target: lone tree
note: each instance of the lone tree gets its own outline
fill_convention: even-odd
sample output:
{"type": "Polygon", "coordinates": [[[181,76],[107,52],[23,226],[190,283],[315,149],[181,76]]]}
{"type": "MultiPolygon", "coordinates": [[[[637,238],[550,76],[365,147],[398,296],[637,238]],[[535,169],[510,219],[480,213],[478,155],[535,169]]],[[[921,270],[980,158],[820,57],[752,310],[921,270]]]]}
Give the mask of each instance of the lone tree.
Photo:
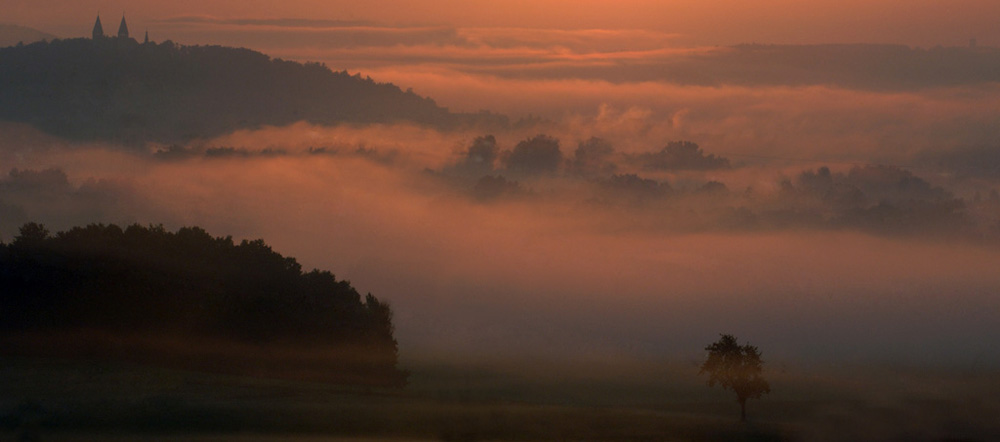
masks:
{"type": "Polygon", "coordinates": [[[770,392],[769,384],[761,375],[763,363],[758,348],[749,344],[740,346],[733,335],[724,334],[717,342],[711,344],[704,349],[709,352],[707,359],[700,368],[699,374],[705,373],[709,374],[708,385],[712,387],[718,384],[725,390],[730,390],[734,392],[741,407],[741,421],[746,421],[746,399],[758,398],[770,392]]]}

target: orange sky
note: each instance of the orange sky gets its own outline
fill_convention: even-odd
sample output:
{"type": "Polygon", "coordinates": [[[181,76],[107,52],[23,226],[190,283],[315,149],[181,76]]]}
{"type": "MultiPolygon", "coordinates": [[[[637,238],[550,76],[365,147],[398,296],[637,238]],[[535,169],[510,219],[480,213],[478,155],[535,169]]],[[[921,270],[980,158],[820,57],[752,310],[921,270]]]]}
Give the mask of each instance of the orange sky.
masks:
{"type": "Polygon", "coordinates": [[[430,24],[479,27],[486,26],[577,29],[583,28],[646,29],[683,34],[690,44],[729,44],[745,42],[796,43],[841,42],[887,42],[926,46],[964,44],[974,36],[983,44],[1000,45],[1000,33],[994,23],[1000,15],[1000,2],[985,0],[917,0],[906,2],[882,0],[822,0],[818,1],[766,0],[751,2],[732,0],[703,1],[685,0],[633,0],[625,2],[602,0],[375,0],[360,2],[337,0],[293,0],[278,2],[257,0],[229,1],[90,0],[71,2],[52,0],[6,0],[3,21],[34,27],[66,37],[85,35],[90,31],[91,17],[99,10],[113,23],[124,10],[135,27],[156,29],[154,21],[177,16],[202,15],[224,18],[297,18],[370,21],[385,24],[430,24]]]}

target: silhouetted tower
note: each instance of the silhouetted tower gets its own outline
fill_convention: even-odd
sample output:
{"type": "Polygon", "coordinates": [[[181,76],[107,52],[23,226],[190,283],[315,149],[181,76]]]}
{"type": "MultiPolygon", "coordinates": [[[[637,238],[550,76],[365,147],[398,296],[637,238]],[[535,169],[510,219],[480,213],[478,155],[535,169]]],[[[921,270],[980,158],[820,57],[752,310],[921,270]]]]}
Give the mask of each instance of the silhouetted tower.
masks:
{"type": "Polygon", "coordinates": [[[126,39],[129,38],[129,33],[126,22],[124,14],[123,15],[120,26],[118,32],[118,38],[122,39],[126,39]]]}
{"type": "Polygon", "coordinates": [[[104,37],[103,27],[98,13],[96,21],[93,28],[92,34],[92,38],[96,40],[104,37]]]}
{"type": "Polygon", "coordinates": [[[148,28],[145,32],[145,34],[143,44],[147,44],[149,43],[148,30],[148,28]]]}

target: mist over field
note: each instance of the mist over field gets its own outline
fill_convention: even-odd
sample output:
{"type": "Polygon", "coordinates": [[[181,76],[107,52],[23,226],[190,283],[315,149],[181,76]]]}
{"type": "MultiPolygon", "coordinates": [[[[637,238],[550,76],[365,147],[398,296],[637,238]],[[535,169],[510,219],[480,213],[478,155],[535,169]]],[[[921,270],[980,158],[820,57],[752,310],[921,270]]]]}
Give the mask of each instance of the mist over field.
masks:
{"type": "Polygon", "coordinates": [[[746,161],[713,153],[712,148],[634,138],[593,139],[570,119],[489,136],[476,132],[444,132],[411,125],[322,127],[305,124],[245,131],[184,146],[154,146],[146,153],[116,145],[67,143],[20,125],[5,125],[4,162],[13,166],[0,183],[0,200],[4,203],[3,236],[8,241],[21,223],[34,219],[56,230],[91,222],[201,226],[213,234],[265,239],[279,252],[297,257],[306,268],[324,268],[393,304],[402,360],[457,360],[546,358],[615,361],[658,359],[698,360],[702,343],[723,330],[755,338],[774,360],[823,364],[864,363],[973,368],[995,367],[1000,361],[989,337],[1000,334],[993,312],[997,311],[998,212],[996,175],[959,178],[960,174],[824,161],[746,161]],[[544,154],[558,140],[558,159],[544,154]]]}
{"type": "Polygon", "coordinates": [[[1000,183],[1000,3],[983,0],[889,2],[885,0],[732,2],[555,0],[189,1],[76,2],[9,0],[0,30],[0,282],[8,289],[0,369],[0,439],[89,440],[103,434],[230,440],[337,438],[420,440],[996,440],[1000,360],[1000,183]],[[754,379],[749,422],[734,423],[747,395],[703,385],[719,334],[732,335],[763,358],[763,379],[754,379]]]}

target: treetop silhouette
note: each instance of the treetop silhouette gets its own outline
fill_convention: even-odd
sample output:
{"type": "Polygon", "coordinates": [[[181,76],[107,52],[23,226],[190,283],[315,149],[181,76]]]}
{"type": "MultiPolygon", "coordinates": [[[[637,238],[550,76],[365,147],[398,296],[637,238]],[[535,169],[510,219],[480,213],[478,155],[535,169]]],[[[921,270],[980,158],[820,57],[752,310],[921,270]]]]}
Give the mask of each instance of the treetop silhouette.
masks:
{"type": "Polygon", "coordinates": [[[306,273],[294,258],[282,256],[260,239],[234,243],[231,237],[214,237],[199,227],[184,227],[173,233],[160,226],[130,225],[123,229],[115,225],[92,224],[51,235],[43,225],[28,222],[10,244],[0,244],[0,336],[55,332],[97,331],[123,337],[175,335],[185,338],[200,338],[248,344],[336,349],[343,355],[342,368],[373,383],[400,384],[406,375],[397,369],[397,347],[390,306],[369,293],[363,297],[348,281],[337,280],[331,272],[315,270],[306,273]]]}
{"type": "Polygon", "coordinates": [[[711,388],[718,384],[725,390],[729,390],[734,392],[741,407],[741,421],[746,421],[746,400],[751,399],[758,399],[770,392],[770,387],[767,381],[762,376],[763,363],[760,352],[757,347],[749,344],[740,345],[735,337],[724,333],[718,341],[704,348],[709,353],[698,374],[709,374],[707,383],[711,388]]]}

